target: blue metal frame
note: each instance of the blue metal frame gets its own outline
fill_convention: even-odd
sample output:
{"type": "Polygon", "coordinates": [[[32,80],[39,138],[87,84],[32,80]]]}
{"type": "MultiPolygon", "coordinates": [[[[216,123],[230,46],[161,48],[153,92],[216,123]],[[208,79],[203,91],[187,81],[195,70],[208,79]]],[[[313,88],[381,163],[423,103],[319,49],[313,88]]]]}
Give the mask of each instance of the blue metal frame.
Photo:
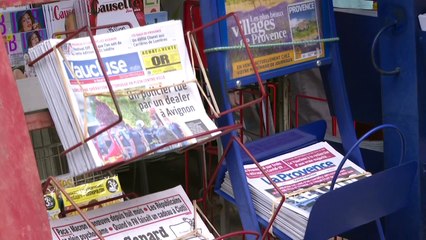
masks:
{"type": "MultiPolygon", "coordinates": [[[[426,63],[425,59],[426,53],[426,32],[421,32],[417,15],[426,12],[426,0],[411,0],[405,1],[393,0],[379,1],[379,18],[383,27],[393,21],[397,21],[396,27],[384,32],[379,42],[380,50],[379,60],[382,69],[393,69],[400,66],[401,72],[396,75],[381,75],[382,95],[383,123],[390,123],[400,127],[407,139],[407,159],[412,159],[418,162],[419,168],[419,173],[414,183],[414,189],[410,196],[410,204],[405,210],[386,218],[385,224],[386,234],[389,239],[424,239],[426,231],[425,223],[426,211],[426,186],[425,182],[426,144],[426,80],[425,69],[426,63]]],[[[384,154],[386,166],[394,165],[397,160],[395,155],[397,140],[397,135],[385,133],[385,139],[384,154]]]]}
{"type": "MultiPolygon", "coordinates": [[[[343,75],[338,44],[334,43],[326,43],[326,50],[325,57],[317,60],[291,66],[276,70],[266,72],[261,74],[262,78],[266,79],[291,73],[309,69],[319,66],[325,82],[331,94],[329,100],[330,105],[337,117],[341,137],[342,137],[343,148],[346,152],[357,140],[353,125],[353,121],[346,92],[345,83],[343,79],[343,75]]],[[[235,143],[227,155],[226,166],[229,171],[231,180],[234,190],[235,202],[237,206],[242,224],[245,230],[252,230],[260,232],[258,221],[250,195],[241,159],[243,158],[238,147],[235,143]]],[[[228,98],[228,90],[235,87],[234,81],[228,81],[231,79],[227,70],[227,60],[225,52],[215,52],[207,54],[209,72],[209,76],[213,86],[219,106],[222,110],[232,108],[228,98]]],[[[227,42],[226,23],[225,21],[205,29],[204,35],[206,49],[225,46],[227,42]]],[[[225,8],[223,0],[201,0],[200,3],[203,23],[208,23],[220,17],[225,15],[225,8]]],[[[336,30],[334,20],[334,14],[331,0],[321,1],[323,37],[326,38],[336,37],[336,30]]],[[[364,166],[359,148],[357,148],[351,154],[350,159],[361,166],[364,166]]],[[[218,120],[218,126],[224,126],[234,124],[233,115],[229,114],[218,120]]],[[[223,146],[227,146],[231,138],[231,135],[226,135],[221,138],[223,146]]],[[[250,76],[242,81],[245,84],[251,83],[250,76]]]]}

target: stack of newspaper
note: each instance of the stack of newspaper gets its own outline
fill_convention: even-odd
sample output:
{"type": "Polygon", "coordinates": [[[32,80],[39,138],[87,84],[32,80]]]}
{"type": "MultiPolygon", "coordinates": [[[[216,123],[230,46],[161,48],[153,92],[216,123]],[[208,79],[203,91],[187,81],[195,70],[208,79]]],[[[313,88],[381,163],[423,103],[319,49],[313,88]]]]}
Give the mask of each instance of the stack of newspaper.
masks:
{"type": "MultiPolygon", "coordinates": [[[[316,199],[330,190],[331,181],[339,164],[344,157],[326,142],[320,142],[310,146],[279,156],[264,161],[260,163],[265,171],[285,195],[285,201],[272,226],[293,239],[303,239],[311,209],[315,203],[316,199]]],[[[244,165],[244,167],[251,194],[257,214],[263,219],[268,222],[281,200],[281,196],[266,177],[262,173],[255,164],[244,165]]],[[[349,160],[347,160],[339,174],[335,189],[372,175],[349,160]]],[[[227,172],[221,186],[221,190],[233,198],[233,192],[228,172],[227,172]]]]}
{"type": "MultiPolygon", "coordinates": [[[[100,208],[87,212],[88,217],[92,223],[105,239],[120,239],[124,240],[145,239],[213,239],[215,239],[197,212],[181,186],[178,186],[173,188],[149,195],[100,208]]],[[[73,216],[51,221],[50,223],[52,239],[56,240],[81,239],[96,239],[95,233],[83,219],[81,216],[73,216]]]]}
{"type": "MultiPolygon", "coordinates": [[[[103,61],[99,62],[89,37],[69,40],[59,48],[54,47],[62,40],[50,39],[29,50],[31,58],[35,59],[53,47],[54,51],[36,63],[35,67],[53,120],[63,146],[67,149],[97,133],[97,137],[66,155],[72,175],[78,175],[113,164],[135,158],[150,153],[166,152],[185,147],[197,142],[193,135],[217,129],[214,123],[207,114],[200,95],[185,44],[181,21],[171,21],[164,22],[107,34],[96,35],[95,40],[103,61]],[[119,115],[101,69],[102,64],[113,88],[122,117],[122,121],[102,133],[98,133],[118,121],[119,115]],[[179,141],[183,138],[190,139],[185,141],[179,141]]],[[[208,138],[207,133],[203,138],[208,138]]]]}

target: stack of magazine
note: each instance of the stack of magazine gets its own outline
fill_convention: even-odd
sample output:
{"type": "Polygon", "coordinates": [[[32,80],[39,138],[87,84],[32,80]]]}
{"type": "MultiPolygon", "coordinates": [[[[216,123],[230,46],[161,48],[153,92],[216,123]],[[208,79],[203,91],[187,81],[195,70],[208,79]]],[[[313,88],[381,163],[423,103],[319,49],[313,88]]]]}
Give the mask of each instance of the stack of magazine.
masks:
{"type": "MultiPolygon", "coordinates": [[[[104,239],[120,239],[124,240],[143,239],[201,239],[199,240],[215,239],[197,212],[181,186],[178,186],[173,188],[127,201],[89,211],[86,213],[89,219],[104,239]]],[[[96,234],[83,219],[81,216],[73,216],[51,221],[50,223],[52,239],[57,240],[80,239],[96,239],[96,234]]]]}
{"type": "Polygon", "coordinates": [[[135,0],[131,1],[127,0],[75,0],[74,7],[76,15],[76,23],[78,28],[87,26],[92,27],[97,27],[105,25],[121,23],[125,22],[131,24],[131,26],[127,25],[120,25],[99,29],[93,30],[93,34],[112,33],[110,32],[120,31],[132,27],[136,27],[145,25],[144,6],[144,1],[140,0],[135,0]]]}
{"type": "MultiPolygon", "coordinates": [[[[95,39],[102,61],[98,61],[90,38],[86,37],[69,40],[60,47],[54,47],[62,40],[58,39],[50,39],[29,50],[31,58],[35,59],[53,47],[54,51],[34,64],[53,120],[63,146],[66,150],[95,134],[99,135],[66,155],[71,173],[77,175],[103,168],[149,153],[163,153],[186,147],[196,143],[200,138],[189,138],[194,135],[217,129],[214,123],[207,114],[202,101],[194,73],[189,58],[184,39],[181,21],[172,20],[160,23],[107,34],[96,35],[95,39]],[[116,97],[114,102],[100,65],[103,65],[116,97]],[[120,115],[115,103],[119,106],[123,121],[118,121],[120,115]],[[179,141],[185,137],[186,141],[179,141]]],[[[211,136],[207,134],[202,136],[203,140],[211,136]]]]}
{"type": "MultiPolygon", "coordinates": [[[[272,181],[276,184],[285,195],[285,201],[276,218],[273,223],[273,227],[293,239],[303,239],[307,224],[310,212],[317,199],[330,190],[331,181],[343,157],[342,155],[326,142],[320,142],[304,148],[260,162],[263,169],[270,177],[272,181]]],[[[282,196],[277,190],[263,174],[255,164],[249,164],[244,166],[250,191],[257,215],[267,222],[275,211],[281,200],[282,196]]],[[[349,160],[347,160],[340,172],[336,182],[335,189],[372,175],[349,160]]],[[[227,172],[221,187],[222,191],[233,198],[233,192],[231,182],[227,172]]]]}
{"type": "Polygon", "coordinates": [[[42,8],[30,8],[30,6],[24,6],[8,9],[0,9],[0,31],[3,37],[7,53],[8,54],[13,75],[16,80],[23,79],[30,77],[35,77],[35,73],[33,69],[28,66],[29,59],[28,50],[47,38],[46,25],[43,10],[42,8]]]}

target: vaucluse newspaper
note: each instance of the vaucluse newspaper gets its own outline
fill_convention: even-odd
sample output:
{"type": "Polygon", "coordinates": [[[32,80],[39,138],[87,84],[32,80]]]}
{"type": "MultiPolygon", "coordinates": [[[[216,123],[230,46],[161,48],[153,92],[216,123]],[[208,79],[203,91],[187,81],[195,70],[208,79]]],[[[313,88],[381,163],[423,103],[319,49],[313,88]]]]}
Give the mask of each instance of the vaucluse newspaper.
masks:
{"type": "MultiPolygon", "coordinates": [[[[95,169],[131,159],[149,151],[164,152],[194,144],[196,139],[178,142],[170,146],[165,145],[179,139],[217,128],[206,112],[197,87],[196,80],[188,55],[184,39],[181,21],[169,21],[107,34],[96,35],[95,40],[114,91],[123,118],[121,122],[67,155],[71,171],[75,176],[95,169]]],[[[118,120],[118,115],[97,60],[90,38],[86,37],[71,40],[41,60],[35,65],[40,77],[41,85],[61,141],[66,149],[81,141],[86,137],[94,134],[118,120]]],[[[30,50],[32,60],[57,44],[60,40],[50,39],[30,50]]]]}
{"type": "MultiPolygon", "coordinates": [[[[260,162],[260,164],[285,195],[286,199],[273,225],[293,239],[303,239],[310,211],[315,203],[316,199],[329,190],[331,181],[339,164],[344,157],[326,142],[320,142],[304,148],[260,162]]],[[[271,216],[273,207],[279,204],[281,197],[270,182],[262,173],[255,164],[249,164],[244,166],[245,171],[257,214],[267,222],[271,216]]],[[[349,160],[347,160],[340,172],[335,189],[371,175],[367,172],[349,160]]],[[[228,172],[220,189],[229,195],[233,197],[232,188],[228,172]]]]}
{"type": "MultiPolygon", "coordinates": [[[[87,212],[87,216],[96,228],[102,235],[106,239],[124,240],[145,239],[214,239],[213,235],[209,231],[200,216],[194,212],[194,207],[181,186],[178,186],[173,188],[120,203],[100,208],[87,212]]],[[[74,216],[50,221],[52,238],[54,240],[72,240],[95,239],[96,236],[92,229],[83,220],[81,216],[74,216]]]]}

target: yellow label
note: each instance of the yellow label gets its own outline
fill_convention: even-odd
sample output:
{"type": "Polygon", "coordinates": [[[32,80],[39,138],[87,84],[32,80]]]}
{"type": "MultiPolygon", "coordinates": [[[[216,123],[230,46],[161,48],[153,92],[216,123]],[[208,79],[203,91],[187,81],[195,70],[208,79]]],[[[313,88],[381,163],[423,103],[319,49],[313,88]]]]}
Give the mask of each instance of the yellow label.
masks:
{"type": "Polygon", "coordinates": [[[151,49],[141,52],[143,59],[143,61],[149,75],[153,75],[160,74],[167,72],[181,70],[182,68],[181,61],[177,45],[168,46],[159,48],[151,49]]]}
{"type": "MultiPolygon", "coordinates": [[[[95,182],[89,183],[66,189],[66,191],[70,196],[76,204],[80,205],[87,204],[94,202],[111,198],[122,194],[122,190],[118,179],[118,175],[113,177],[104,179],[95,182]]],[[[64,196],[62,196],[64,200],[64,206],[67,207],[71,206],[71,202],[64,196]]]]}

